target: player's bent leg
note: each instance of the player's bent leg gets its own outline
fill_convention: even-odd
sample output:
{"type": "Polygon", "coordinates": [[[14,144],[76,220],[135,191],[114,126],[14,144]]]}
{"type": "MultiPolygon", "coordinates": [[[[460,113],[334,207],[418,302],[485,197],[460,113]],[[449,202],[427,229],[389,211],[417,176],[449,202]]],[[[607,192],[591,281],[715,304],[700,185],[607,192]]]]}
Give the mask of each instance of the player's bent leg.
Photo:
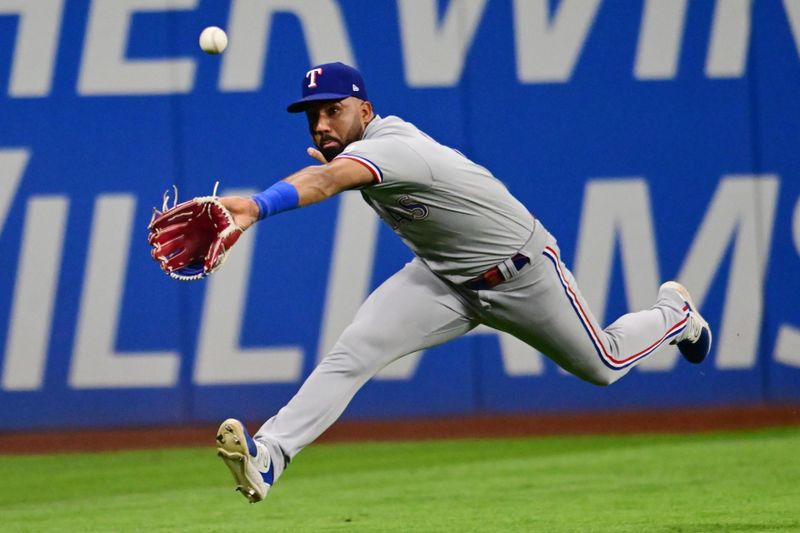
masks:
{"type": "Polygon", "coordinates": [[[681,336],[687,324],[688,312],[683,298],[669,286],[660,290],[656,304],[650,309],[624,315],[605,330],[601,328],[580,292],[572,275],[560,259],[560,255],[554,239],[550,238],[541,256],[532,260],[528,271],[480,297],[489,301],[490,315],[486,321],[490,326],[507,331],[541,351],[570,373],[596,385],[609,385],[624,376],[630,369],[655,353],[662,346],[681,336]]]}
{"type": "MultiPolygon", "coordinates": [[[[463,335],[477,324],[473,312],[466,303],[426,267],[414,260],[385,282],[369,296],[333,348],[308,377],[295,396],[273,417],[266,422],[255,436],[255,440],[279,450],[288,461],[325,431],[341,414],[359,389],[382,368],[400,357],[463,335]]],[[[283,466],[276,460],[275,481],[282,474],[283,466]]]]}
{"type": "Polygon", "coordinates": [[[627,367],[631,368],[657,352],[661,348],[668,344],[673,344],[686,336],[690,318],[689,308],[681,296],[668,284],[664,284],[659,289],[656,302],[650,309],[623,315],[605,329],[606,337],[619,356],[623,364],[630,361],[627,367]]]}

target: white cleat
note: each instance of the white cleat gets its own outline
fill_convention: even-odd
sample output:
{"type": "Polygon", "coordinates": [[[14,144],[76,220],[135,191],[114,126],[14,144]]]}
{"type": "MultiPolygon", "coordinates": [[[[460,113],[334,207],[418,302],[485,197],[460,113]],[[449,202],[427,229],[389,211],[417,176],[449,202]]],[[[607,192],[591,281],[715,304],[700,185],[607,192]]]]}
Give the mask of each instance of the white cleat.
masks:
{"type": "Polygon", "coordinates": [[[710,351],[712,340],[712,336],[709,324],[699,313],[687,289],[679,283],[674,281],[669,281],[661,285],[661,289],[671,289],[676,291],[685,302],[685,309],[688,313],[687,323],[683,332],[669,343],[676,344],[684,358],[689,362],[695,364],[702,363],[710,351]]]}
{"type": "Polygon", "coordinates": [[[231,472],[237,485],[235,490],[241,493],[251,503],[256,503],[264,499],[274,480],[274,469],[268,452],[265,446],[251,438],[245,427],[239,420],[231,418],[224,421],[220,426],[216,434],[217,453],[231,472]]]}

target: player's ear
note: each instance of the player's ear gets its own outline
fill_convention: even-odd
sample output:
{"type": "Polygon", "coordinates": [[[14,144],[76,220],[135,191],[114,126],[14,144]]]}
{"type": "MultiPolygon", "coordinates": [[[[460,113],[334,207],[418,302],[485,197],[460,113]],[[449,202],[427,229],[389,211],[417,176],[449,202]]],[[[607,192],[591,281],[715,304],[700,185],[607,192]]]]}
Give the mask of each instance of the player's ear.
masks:
{"type": "Polygon", "coordinates": [[[366,124],[373,118],[374,114],[372,103],[368,101],[361,101],[359,110],[360,116],[362,123],[366,124]]]}

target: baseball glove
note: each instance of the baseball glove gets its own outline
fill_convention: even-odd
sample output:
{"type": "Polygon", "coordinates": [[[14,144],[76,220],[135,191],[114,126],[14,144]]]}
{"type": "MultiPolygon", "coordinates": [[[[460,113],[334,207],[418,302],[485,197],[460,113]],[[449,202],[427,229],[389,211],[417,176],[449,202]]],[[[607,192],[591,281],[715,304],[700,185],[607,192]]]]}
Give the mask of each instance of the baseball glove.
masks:
{"type": "Polygon", "coordinates": [[[148,241],[152,248],[151,255],[159,263],[162,270],[175,279],[186,281],[202,279],[220,268],[227,256],[228,252],[242,234],[242,229],[237,226],[229,210],[219,202],[215,189],[211,196],[197,197],[183,203],[177,204],[177,189],[173,187],[175,194],[173,207],[168,209],[169,191],[165,192],[161,211],[155,209],[150,223],[148,241]]]}

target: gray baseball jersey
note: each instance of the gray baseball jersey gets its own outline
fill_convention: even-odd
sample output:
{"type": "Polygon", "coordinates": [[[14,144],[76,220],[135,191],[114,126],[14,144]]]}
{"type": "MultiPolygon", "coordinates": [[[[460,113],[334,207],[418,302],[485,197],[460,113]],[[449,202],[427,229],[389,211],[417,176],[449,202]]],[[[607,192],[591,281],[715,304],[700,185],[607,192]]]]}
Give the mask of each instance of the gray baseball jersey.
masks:
{"type": "Polygon", "coordinates": [[[373,119],[361,140],[350,145],[337,157],[355,160],[371,170],[376,181],[361,190],[366,200],[418,256],[377,288],[366,300],[330,352],[314,370],[291,401],[263,425],[255,438],[269,447],[278,477],[285,467],[284,459],[291,459],[338,418],[359,388],[382,368],[400,357],[459,337],[481,323],[512,334],[548,356],[564,369],[591,383],[602,385],[613,383],[668,342],[680,338],[689,318],[689,306],[675,290],[663,285],[652,308],[624,315],[604,330],[593,316],[573,277],[562,261],[556,239],[524,208],[490,172],[451,149],[436,142],[410,124],[395,117],[373,119]],[[496,268],[503,271],[501,283],[477,289],[465,281],[496,268]],[[526,265],[512,261],[520,254],[530,259],[526,265]]]}
{"type": "Polygon", "coordinates": [[[362,140],[349,145],[338,157],[355,160],[367,167],[373,174],[375,182],[361,191],[365,199],[379,215],[432,271],[455,282],[460,282],[473,277],[512,256],[523,247],[530,237],[535,225],[532,215],[487,169],[471,161],[459,152],[435,141],[411,124],[393,116],[383,118],[376,116],[368,125],[362,140]]]}

